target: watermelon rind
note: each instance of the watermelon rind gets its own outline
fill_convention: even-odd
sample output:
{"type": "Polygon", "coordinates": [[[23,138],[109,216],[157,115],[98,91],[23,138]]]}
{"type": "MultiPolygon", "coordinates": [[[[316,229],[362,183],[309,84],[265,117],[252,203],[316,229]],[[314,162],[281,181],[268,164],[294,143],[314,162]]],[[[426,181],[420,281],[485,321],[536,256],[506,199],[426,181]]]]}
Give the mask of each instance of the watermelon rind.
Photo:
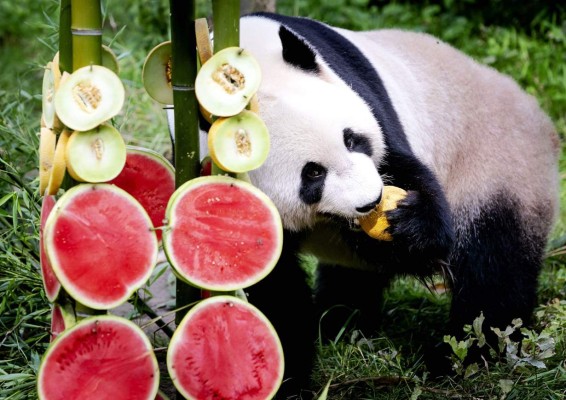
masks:
{"type": "Polygon", "coordinates": [[[123,303],[149,279],[156,263],[159,248],[156,235],[150,218],[145,210],[134,197],[116,186],[108,184],[80,184],[64,192],[46,221],[44,233],[45,248],[55,274],[66,292],[76,300],[86,306],[96,310],[104,310],[116,307],[123,303]],[[67,245],[67,255],[57,249],[67,245]],[[129,206],[125,210],[120,208],[120,201],[129,206]],[[61,226],[57,226],[62,219],[61,226]]]}
{"type": "Polygon", "coordinates": [[[251,304],[232,296],[219,295],[200,301],[186,314],[172,336],[167,353],[167,367],[173,383],[179,392],[187,399],[201,400],[222,398],[228,400],[260,400],[273,398],[282,381],[284,369],[284,359],[282,346],[274,327],[261,311],[251,304]],[[226,311],[226,307],[234,311],[217,313],[218,309],[226,311]]]}
{"type": "Polygon", "coordinates": [[[151,343],[143,331],[134,323],[124,318],[111,315],[89,317],[61,333],[51,344],[44,355],[39,368],[37,383],[39,400],[66,400],[73,399],[88,400],[111,399],[129,399],[154,400],[158,391],[159,379],[159,367],[151,343]]]}
{"type": "Polygon", "coordinates": [[[40,236],[39,240],[40,254],[40,263],[42,280],[45,293],[47,298],[50,302],[54,302],[60,293],[61,285],[54,272],[44,247],[44,243],[43,234],[48,217],[55,206],[56,200],[54,196],[49,195],[45,195],[42,200],[40,219],[40,236]]]}
{"type": "Polygon", "coordinates": [[[75,313],[71,304],[67,303],[61,304],[55,303],[52,305],[51,322],[51,342],[60,334],[64,331],[68,329],[76,324],[77,320],[75,313]]]}
{"type": "Polygon", "coordinates": [[[173,166],[164,156],[153,150],[141,147],[129,145],[125,147],[127,152],[125,165],[119,175],[108,183],[113,184],[123,189],[136,198],[145,209],[150,217],[155,228],[158,240],[161,244],[162,234],[160,227],[164,224],[165,212],[169,199],[175,190],[175,170],[173,166]],[[141,162],[139,158],[143,158],[141,162]]]}
{"type": "MultiPolygon", "coordinates": [[[[215,175],[195,178],[180,186],[170,198],[166,212],[167,225],[163,233],[163,248],[176,276],[192,285],[206,290],[223,292],[246,288],[260,281],[272,271],[281,255],[283,238],[283,230],[280,216],[275,206],[268,196],[252,184],[226,176],[215,175]],[[261,267],[254,266],[254,272],[245,272],[242,268],[249,268],[250,254],[258,254],[262,251],[254,249],[254,245],[259,249],[264,238],[251,239],[246,236],[240,241],[232,225],[228,231],[206,221],[214,219],[212,209],[223,202],[223,197],[231,188],[237,188],[261,202],[269,213],[267,224],[274,223],[270,230],[272,246],[271,257],[266,259],[261,267]],[[180,222],[179,208],[183,207],[187,195],[205,185],[222,185],[222,192],[207,201],[212,208],[210,214],[208,210],[195,215],[199,222],[197,227],[180,222]],[[231,255],[222,250],[223,240],[242,254],[231,255]],[[206,262],[186,256],[188,251],[192,251],[210,260],[206,262]],[[177,236],[193,235],[190,242],[183,242],[176,247],[177,236]],[[237,259],[242,255],[248,258],[248,263],[237,259]],[[221,272],[223,268],[226,272],[221,272]]],[[[256,210],[257,206],[247,203],[246,208],[235,214],[238,219],[234,225],[247,223],[247,229],[243,224],[240,230],[244,237],[248,228],[260,225],[265,221],[256,221],[246,220],[247,216],[256,210]]]]}

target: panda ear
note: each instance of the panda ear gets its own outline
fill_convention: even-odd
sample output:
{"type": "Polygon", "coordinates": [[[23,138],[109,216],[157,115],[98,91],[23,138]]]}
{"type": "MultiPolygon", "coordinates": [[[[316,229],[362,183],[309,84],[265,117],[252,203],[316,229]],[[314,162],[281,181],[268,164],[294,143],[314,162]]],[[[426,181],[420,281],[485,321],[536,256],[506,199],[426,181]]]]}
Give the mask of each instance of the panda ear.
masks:
{"type": "Polygon", "coordinates": [[[319,67],[315,60],[316,56],[312,49],[304,40],[282,25],[281,24],[279,31],[279,36],[281,40],[283,50],[282,51],[283,59],[288,63],[305,71],[317,73],[319,72],[319,67]]]}

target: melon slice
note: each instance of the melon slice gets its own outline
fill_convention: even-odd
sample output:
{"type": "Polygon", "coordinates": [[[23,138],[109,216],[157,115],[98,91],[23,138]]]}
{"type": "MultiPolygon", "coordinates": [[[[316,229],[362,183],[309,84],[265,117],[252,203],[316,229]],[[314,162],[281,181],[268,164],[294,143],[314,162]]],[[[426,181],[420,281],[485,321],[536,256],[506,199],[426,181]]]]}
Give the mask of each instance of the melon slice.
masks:
{"type": "Polygon", "coordinates": [[[54,160],[57,137],[53,130],[43,126],[40,130],[39,161],[39,191],[40,195],[43,195],[49,183],[54,160]]]}
{"type": "Polygon", "coordinates": [[[53,270],[45,250],[44,245],[43,233],[47,219],[56,203],[55,197],[50,195],[43,196],[40,219],[40,233],[39,237],[40,257],[41,274],[45,292],[47,299],[51,302],[55,301],[60,291],[61,286],[53,270]]]}
{"type": "Polygon", "coordinates": [[[176,190],[169,202],[166,212],[168,223],[163,235],[163,246],[169,261],[180,278],[202,289],[214,291],[231,291],[249,286],[264,278],[274,267],[280,255],[282,247],[282,227],[279,214],[271,200],[262,192],[251,184],[225,176],[209,176],[196,178],[187,182],[176,190]]]}
{"type": "Polygon", "coordinates": [[[382,199],[373,211],[367,215],[359,219],[360,226],[370,237],[384,241],[392,241],[393,238],[387,229],[390,225],[387,219],[386,214],[387,211],[397,208],[397,203],[406,197],[407,193],[405,190],[395,186],[385,185],[383,189],[382,199]]]}
{"type": "Polygon", "coordinates": [[[144,87],[149,95],[155,100],[160,103],[169,105],[173,104],[172,73],[172,50],[171,41],[166,41],[153,48],[147,56],[143,66],[142,75],[142,79],[144,87]]]}
{"type": "Polygon", "coordinates": [[[197,99],[204,108],[214,115],[224,117],[235,115],[242,111],[247,105],[252,97],[258,90],[261,80],[261,69],[254,57],[247,50],[237,47],[229,47],[218,52],[209,59],[200,69],[195,82],[195,88],[197,99]]]}
{"type": "Polygon", "coordinates": [[[158,364],[149,341],[142,330],[132,322],[122,318],[108,315],[88,318],[60,334],[48,349],[40,365],[38,377],[38,397],[42,400],[67,400],[72,399],[89,400],[112,399],[135,399],[154,400],[158,389],[159,373],[158,364]]]}
{"type": "Polygon", "coordinates": [[[47,189],[47,194],[52,195],[56,195],[64,179],[66,171],[65,151],[71,132],[66,129],[64,129],[58,137],[57,144],[55,150],[55,152],[47,189]]]}
{"type": "Polygon", "coordinates": [[[149,216],[140,204],[129,194],[116,186],[107,184],[82,184],[73,187],[63,194],[47,220],[44,233],[45,248],[54,271],[63,288],[77,301],[93,309],[103,310],[116,307],[124,302],[147,281],[157,260],[158,242],[149,216]]]}
{"type": "Polygon", "coordinates": [[[254,112],[245,110],[234,116],[227,118],[220,118],[213,123],[208,134],[208,146],[212,160],[221,168],[226,171],[238,173],[247,172],[261,166],[267,157],[269,151],[270,141],[268,129],[262,119],[254,112]]]}
{"type": "Polygon", "coordinates": [[[67,126],[73,130],[82,131],[88,131],[117,115],[123,106],[125,95],[124,87],[118,76],[108,68],[96,65],[81,67],[75,71],[65,80],[61,82],[55,96],[55,109],[60,120],[67,126]]]}
{"type": "MultiPolygon", "coordinates": [[[[123,189],[137,199],[147,212],[151,219],[153,226],[157,228],[164,225],[165,212],[169,199],[175,190],[175,171],[173,167],[163,156],[156,152],[145,148],[131,146],[127,146],[127,155],[125,165],[119,175],[108,183],[114,184],[123,189]]],[[[162,233],[159,229],[156,232],[158,240],[161,241],[162,233]]]]}
{"type": "Polygon", "coordinates": [[[76,318],[72,307],[69,303],[62,305],[54,303],[52,307],[51,322],[51,342],[60,334],[65,330],[70,328],[76,324],[76,318]]]}
{"type": "Polygon", "coordinates": [[[105,45],[101,45],[102,55],[102,66],[103,66],[109,69],[117,75],[119,74],[119,65],[118,60],[115,54],[111,48],[105,45]]]}
{"type": "Polygon", "coordinates": [[[82,132],[76,131],[70,137],[65,150],[65,158],[68,172],[76,181],[93,183],[104,182],[113,179],[122,171],[126,161],[126,146],[121,135],[112,125],[103,124],[91,130],[82,132]]]}
{"type": "Polygon", "coordinates": [[[169,373],[175,386],[182,395],[189,399],[264,400],[272,398],[281,384],[284,368],[283,351],[278,337],[270,322],[256,307],[232,296],[215,296],[200,302],[188,312],[179,325],[170,342],[167,354],[167,365],[169,373]]]}
{"type": "Polygon", "coordinates": [[[55,125],[55,120],[56,118],[54,102],[55,93],[59,85],[61,77],[58,61],[54,60],[46,65],[43,79],[42,90],[42,118],[47,128],[53,129],[55,125]]]}

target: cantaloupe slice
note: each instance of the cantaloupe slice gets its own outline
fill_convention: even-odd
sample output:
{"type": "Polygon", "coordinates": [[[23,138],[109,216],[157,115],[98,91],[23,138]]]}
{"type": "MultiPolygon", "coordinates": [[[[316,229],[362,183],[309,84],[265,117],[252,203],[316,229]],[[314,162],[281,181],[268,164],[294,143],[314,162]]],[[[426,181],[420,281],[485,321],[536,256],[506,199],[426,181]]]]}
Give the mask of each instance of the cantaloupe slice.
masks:
{"type": "Polygon", "coordinates": [[[166,41],[153,48],[145,59],[142,71],[142,79],[144,87],[149,95],[156,101],[163,104],[169,105],[173,104],[172,73],[172,50],[171,41],[166,41]]]}
{"type": "Polygon", "coordinates": [[[69,174],[77,181],[94,183],[110,181],[120,174],[125,164],[127,151],[125,143],[119,132],[112,125],[103,124],[91,130],[82,132],[76,131],[72,134],[66,147],[65,154],[65,158],[69,174]]]}
{"type": "Polygon", "coordinates": [[[47,190],[47,195],[56,195],[60,188],[65,176],[66,170],[65,152],[66,148],[71,132],[66,129],[64,129],[58,137],[57,144],[55,150],[54,158],[48,185],[47,190]]]}
{"type": "Polygon", "coordinates": [[[83,67],[73,72],[65,81],[61,82],[55,96],[55,109],[59,118],[67,127],[77,131],[86,131],[92,129],[115,116],[120,112],[124,102],[125,96],[124,86],[118,76],[111,70],[102,66],[94,65],[83,67]]]}
{"type": "Polygon", "coordinates": [[[236,115],[244,109],[258,89],[261,81],[261,69],[254,57],[245,49],[237,47],[230,47],[222,50],[212,56],[201,68],[197,76],[195,84],[196,95],[200,104],[211,113],[216,116],[226,117],[236,115]]]}
{"type": "Polygon", "coordinates": [[[227,118],[220,118],[213,123],[208,134],[208,146],[211,158],[219,167],[226,171],[238,173],[247,172],[257,168],[262,165],[269,153],[270,141],[268,129],[262,119],[256,113],[245,110],[234,116],[227,118]]]}

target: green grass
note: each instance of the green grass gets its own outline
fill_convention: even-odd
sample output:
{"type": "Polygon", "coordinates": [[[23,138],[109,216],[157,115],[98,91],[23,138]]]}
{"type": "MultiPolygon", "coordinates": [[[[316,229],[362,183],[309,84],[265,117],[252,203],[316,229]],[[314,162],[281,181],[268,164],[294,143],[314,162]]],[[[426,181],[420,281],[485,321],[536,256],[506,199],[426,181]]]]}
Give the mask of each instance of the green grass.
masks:
{"type": "MultiPolygon", "coordinates": [[[[543,361],[546,368],[538,368],[527,363],[516,369],[504,360],[467,376],[437,381],[428,376],[422,360],[423,350],[436,333],[441,334],[447,318],[449,294],[435,295],[410,278],[399,280],[386,294],[383,330],[377,338],[362,338],[356,332],[346,334],[340,342],[321,348],[319,367],[315,373],[315,386],[321,389],[330,381],[328,399],[438,399],[442,398],[523,399],[560,399],[566,397],[566,271],[564,255],[560,251],[566,240],[566,207],[562,207],[561,215],[553,235],[552,256],[547,259],[542,273],[536,322],[525,343],[526,359],[543,361]],[[540,349],[547,335],[554,339],[554,355],[542,354],[540,349]]],[[[2,72],[0,76],[0,399],[36,399],[35,379],[41,356],[45,351],[48,341],[50,311],[38,270],[38,219],[40,199],[37,195],[37,154],[42,66],[54,55],[56,44],[57,0],[37,2],[26,0],[24,5],[0,1],[0,25],[2,72]]],[[[461,15],[437,5],[416,6],[396,2],[379,8],[367,8],[365,0],[279,0],[281,13],[309,16],[352,29],[397,27],[433,33],[479,60],[513,76],[527,91],[537,97],[554,122],[562,138],[566,138],[566,26],[549,17],[535,17],[523,27],[482,25],[482,17],[461,15]]],[[[146,52],[168,36],[168,4],[166,0],[147,2],[106,0],[105,5],[105,41],[118,54],[122,77],[127,91],[127,103],[115,122],[129,144],[141,145],[163,152],[169,148],[165,116],[160,107],[147,96],[141,85],[141,71],[146,52]]],[[[203,16],[209,9],[208,2],[201,1],[198,12],[203,16]]],[[[561,204],[566,204],[566,190],[563,186],[561,204]]],[[[561,158],[561,170],[566,172],[566,158],[561,158]]]]}

